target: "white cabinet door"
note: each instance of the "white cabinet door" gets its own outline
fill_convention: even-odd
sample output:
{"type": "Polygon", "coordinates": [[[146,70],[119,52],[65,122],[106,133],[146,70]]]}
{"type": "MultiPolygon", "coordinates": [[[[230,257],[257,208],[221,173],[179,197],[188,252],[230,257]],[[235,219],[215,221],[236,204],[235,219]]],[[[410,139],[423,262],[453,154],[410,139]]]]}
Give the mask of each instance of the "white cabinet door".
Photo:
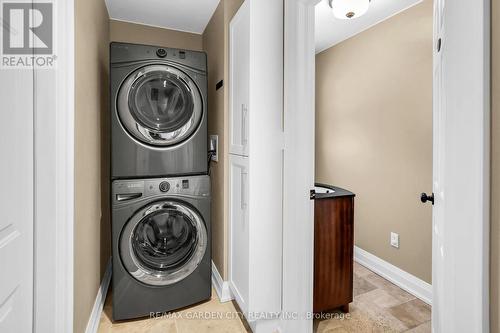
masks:
{"type": "Polygon", "coordinates": [[[249,235],[248,202],[248,158],[236,155],[229,155],[229,160],[230,204],[229,202],[230,212],[229,216],[230,224],[230,268],[229,277],[231,290],[238,304],[245,314],[248,310],[249,280],[249,235]]]}
{"type": "Polygon", "coordinates": [[[29,69],[0,69],[0,88],[1,112],[3,123],[0,144],[0,154],[2,158],[0,165],[0,180],[2,187],[0,195],[0,332],[6,332],[27,333],[32,331],[33,289],[33,158],[34,151],[33,142],[33,71],[29,69]]]}
{"type": "Polygon", "coordinates": [[[230,122],[230,145],[229,149],[230,153],[239,155],[248,156],[248,122],[249,118],[248,114],[249,110],[249,71],[250,49],[250,17],[248,1],[245,1],[231,21],[229,34],[230,36],[229,74],[230,78],[229,86],[230,110],[229,114],[230,122]]]}

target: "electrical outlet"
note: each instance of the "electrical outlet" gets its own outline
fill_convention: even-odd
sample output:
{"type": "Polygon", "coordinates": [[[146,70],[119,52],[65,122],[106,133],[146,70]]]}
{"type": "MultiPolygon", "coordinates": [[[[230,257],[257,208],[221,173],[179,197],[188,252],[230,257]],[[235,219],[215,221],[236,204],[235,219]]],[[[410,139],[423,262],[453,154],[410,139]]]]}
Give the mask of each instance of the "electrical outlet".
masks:
{"type": "Polygon", "coordinates": [[[390,243],[392,247],[399,248],[399,234],[392,232],[391,233],[390,243]]]}
{"type": "Polygon", "coordinates": [[[209,150],[214,151],[214,152],[211,157],[211,160],[217,162],[218,162],[218,135],[210,135],[209,138],[209,150]]]}

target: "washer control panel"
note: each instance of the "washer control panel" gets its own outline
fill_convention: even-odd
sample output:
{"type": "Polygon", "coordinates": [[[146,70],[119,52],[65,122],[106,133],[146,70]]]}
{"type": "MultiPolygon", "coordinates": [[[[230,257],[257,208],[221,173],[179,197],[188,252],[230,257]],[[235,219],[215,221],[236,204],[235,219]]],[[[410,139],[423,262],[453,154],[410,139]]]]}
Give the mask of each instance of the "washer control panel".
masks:
{"type": "Polygon", "coordinates": [[[167,181],[163,181],[159,184],[159,188],[161,192],[168,192],[170,188],[170,183],[167,181]]]}
{"type": "Polygon", "coordinates": [[[167,178],[158,178],[143,180],[115,180],[112,185],[112,191],[113,205],[119,205],[138,200],[143,200],[148,198],[161,197],[189,196],[202,197],[210,197],[210,178],[206,175],[198,176],[175,177],[167,178]]]}

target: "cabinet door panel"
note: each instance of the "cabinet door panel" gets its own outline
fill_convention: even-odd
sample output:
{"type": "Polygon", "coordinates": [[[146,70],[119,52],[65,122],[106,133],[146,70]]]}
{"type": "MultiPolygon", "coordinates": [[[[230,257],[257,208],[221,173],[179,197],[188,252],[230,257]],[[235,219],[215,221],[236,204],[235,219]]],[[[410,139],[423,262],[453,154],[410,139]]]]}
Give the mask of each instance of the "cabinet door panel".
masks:
{"type": "Polygon", "coordinates": [[[229,159],[230,165],[229,175],[230,187],[230,265],[230,286],[237,302],[244,313],[248,310],[249,278],[249,248],[248,203],[248,158],[234,155],[230,155],[229,159]]]}
{"type": "Polygon", "coordinates": [[[314,259],[314,303],[313,308],[314,312],[328,311],[343,306],[347,306],[353,299],[353,245],[354,228],[353,224],[354,208],[354,200],[351,196],[332,199],[315,199],[314,259]]]}
{"type": "Polygon", "coordinates": [[[230,120],[230,153],[241,155],[248,156],[248,143],[249,81],[250,37],[249,30],[250,26],[248,2],[245,2],[241,7],[230,23],[230,53],[229,58],[230,66],[230,80],[229,85],[230,110],[229,114],[230,120]]]}

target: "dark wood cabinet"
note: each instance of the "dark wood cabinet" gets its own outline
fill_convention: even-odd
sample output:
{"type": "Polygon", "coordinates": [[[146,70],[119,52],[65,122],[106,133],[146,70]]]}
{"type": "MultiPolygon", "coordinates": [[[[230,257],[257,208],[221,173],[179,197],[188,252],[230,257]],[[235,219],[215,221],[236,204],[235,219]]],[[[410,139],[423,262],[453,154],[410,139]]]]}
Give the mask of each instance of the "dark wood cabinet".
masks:
{"type": "MultiPolygon", "coordinates": [[[[314,290],[313,309],[316,313],[334,310],[339,308],[347,313],[349,304],[353,299],[353,258],[354,236],[354,194],[346,190],[331,186],[327,186],[333,191],[329,193],[316,193],[314,207],[315,212],[314,231],[314,290]]],[[[318,187],[326,188],[324,184],[317,184],[318,187]]]]}

